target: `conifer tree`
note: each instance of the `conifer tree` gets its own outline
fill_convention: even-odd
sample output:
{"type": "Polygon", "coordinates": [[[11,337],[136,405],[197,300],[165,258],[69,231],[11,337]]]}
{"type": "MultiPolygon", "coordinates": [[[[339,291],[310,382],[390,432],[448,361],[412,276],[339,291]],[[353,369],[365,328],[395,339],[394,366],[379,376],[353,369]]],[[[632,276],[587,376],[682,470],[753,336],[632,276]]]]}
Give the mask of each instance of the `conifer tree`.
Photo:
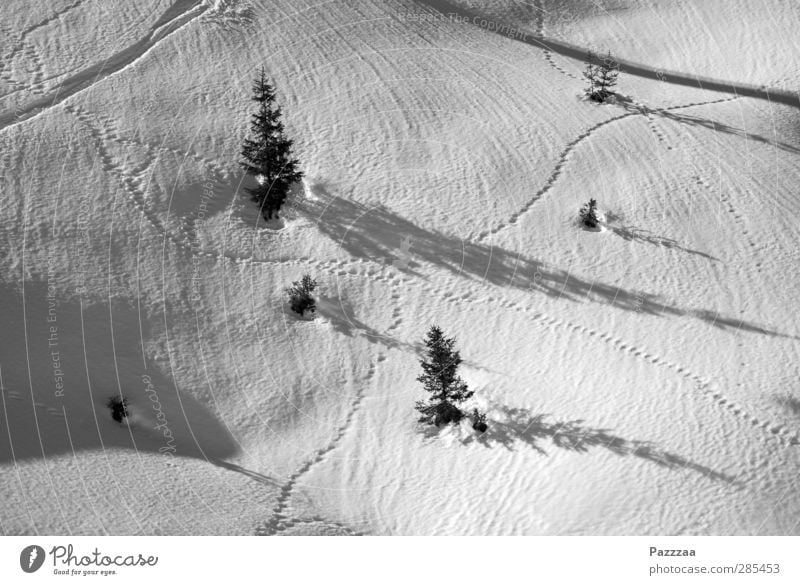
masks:
{"type": "Polygon", "coordinates": [[[586,95],[591,98],[594,99],[595,94],[600,75],[598,66],[592,63],[594,59],[594,53],[588,52],[586,60],[586,66],[583,72],[583,76],[587,81],[588,85],[585,91],[586,95]]]}
{"type": "Polygon", "coordinates": [[[596,228],[600,221],[596,210],[597,204],[596,199],[590,198],[589,202],[581,207],[579,211],[579,215],[582,222],[586,227],[592,228],[596,228]]]}
{"type": "Polygon", "coordinates": [[[457,375],[457,370],[462,360],[458,351],[454,349],[456,339],[445,337],[441,329],[433,325],[426,336],[427,357],[420,362],[423,372],[417,379],[429,394],[429,400],[416,402],[416,410],[420,412],[419,422],[438,426],[452,422],[458,423],[465,415],[457,405],[472,397],[473,391],[469,390],[466,383],[457,375]]]}
{"type": "Polygon", "coordinates": [[[616,85],[619,72],[619,65],[613,58],[609,51],[605,57],[600,59],[591,52],[588,52],[586,60],[586,67],[583,74],[588,83],[585,93],[591,99],[595,101],[602,102],[612,94],[612,88],[616,85]]]}
{"type": "Polygon", "coordinates": [[[472,428],[482,433],[486,432],[488,426],[486,422],[487,416],[485,413],[480,412],[477,408],[473,408],[473,410],[470,416],[472,420],[472,428]]]}
{"type": "Polygon", "coordinates": [[[599,88],[603,95],[603,99],[611,95],[613,87],[615,87],[619,73],[619,65],[613,58],[610,52],[603,59],[600,67],[599,88]]]}
{"type": "Polygon", "coordinates": [[[304,274],[300,281],[294,281],[291,286],[286,289],[289,299],[291,310],[302,316],[307,312],[314,313],[316,310],[316,303],[312,294],[317,286],[317,282],[309,274],[304,274]]]}
{"type": "Polygon", "coordinates": [[[259,185],[246,189],[255,202],[259,203],[262,214],[266,220],[278,217],[278,212],[286,199],[290,186],[304,176],[299,169],[299,162],[292,154],[292,141],[284,135],[284,129],[281,119],[281,108],[275,104],[275,91],[268,81],[263,67],[259,76],[253,83],[253,100],[258,104],[256,112],[251,116],[250,135],[243,141],[241,166],[247,173],[256,177],[259,185]]]}

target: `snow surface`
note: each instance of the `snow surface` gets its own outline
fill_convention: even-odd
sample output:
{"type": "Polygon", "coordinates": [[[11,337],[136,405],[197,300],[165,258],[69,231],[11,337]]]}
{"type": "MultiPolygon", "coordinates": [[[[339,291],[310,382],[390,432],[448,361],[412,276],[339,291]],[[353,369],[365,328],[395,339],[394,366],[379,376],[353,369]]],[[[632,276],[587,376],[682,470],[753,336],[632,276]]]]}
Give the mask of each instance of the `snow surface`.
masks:
{"type": "Polygon", "coordinates": [[[7,0],[0,18],[1,307],[0,533],[15,534],[799,534],[800,400],[797,320],[800,121],[797,98],[798,6],[781,0],[617,0],[458,1],[191,1],[7,0]],[[238,150],[247,129],[250,83],[262,63],[273,78],[306,178],[293,195],[282,221],[265,226],[242,190],[253,182],[238,170],[238,150]],[[426,430],[415,425],[421,339],[433,322],[458,339],[465,378],[488,413],[489,432],[479,436],[468,427],[426,430]],[[624,66],[616,98],[601,106],[582,99],[581,54],[611,50],[624,66]],[[287,310],[283,288],[307,271],[321,282],[317,319],[300,321],[287,310]],[[577,209],[594,196],[606,220],[601,232],[576,225],[577,209]],[[131,425],[114,423],[104,403],[122,392],[130,401],[131,425]]]}

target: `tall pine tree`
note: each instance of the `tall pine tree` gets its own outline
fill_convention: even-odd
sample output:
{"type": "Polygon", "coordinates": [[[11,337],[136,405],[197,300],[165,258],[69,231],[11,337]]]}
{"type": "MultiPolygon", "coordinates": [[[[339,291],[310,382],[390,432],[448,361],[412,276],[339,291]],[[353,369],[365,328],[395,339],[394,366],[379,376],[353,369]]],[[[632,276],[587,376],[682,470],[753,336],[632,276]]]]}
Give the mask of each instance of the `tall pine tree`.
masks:
{"type": "Polygon", "coordinates": [[[457,405],[472,397],[473,391],[469,390],[466,383],[457,375],[457,370],[462,360],[458,351],[454,349],[456,339],[445,337],[441,329],[433,325],[426,336],[427,357],[420,362],[423,372],[417,379],[421,383],[430,396],[427,401],[417,401],[416,408],[421,414],[419,422],[437,425],[460,421],[465,416],[457,405]]]}
{"type": "Polygon", "coordinates": [[[259,185],[246,189],[255,202],[259,203],[264,219],[278,218],[278,212],[286,199],[291,185],[302,178],[303,174],[299,169],[299,162],[292,154],[292,141],[285,136],[280,107],[275,104],[275,91],[268,81],[263,66],[260,75],[253,83],[253,101],[258,103],[257,111],[251,116],[250,133],[243,143],[241,166],[247,173],[256,177],[259,185]]]}

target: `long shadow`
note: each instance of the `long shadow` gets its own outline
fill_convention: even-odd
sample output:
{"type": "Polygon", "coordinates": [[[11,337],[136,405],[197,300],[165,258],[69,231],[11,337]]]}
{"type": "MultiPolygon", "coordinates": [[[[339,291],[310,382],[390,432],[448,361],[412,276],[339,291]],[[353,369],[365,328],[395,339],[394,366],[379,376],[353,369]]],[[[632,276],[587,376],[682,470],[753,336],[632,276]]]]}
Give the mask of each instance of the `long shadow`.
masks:
{"type": "Polygon", "coordinates": [[[629,97],[619,94],[614,94],[614,102],[629,112],[637,112],[647,115],[652,114],[678,123],[705,128],[714,131],[740,137],[777,148],[793,154],[800,154],[800,148],[787,143],[775,140],[734,127],[727,124],[710,119],[681,113],[666,109],[651,109],[635,103],[629,97]]]}
{"type": "MultiPolygon", "coordinates": [[[[795,92],[766,88],[659,69],[624,59],[618,59],[615,55],[615,59],[620,65],[621,71],[625,74],[672,84],[760,99],[800,108],[800,96],[795,92]]],[[[457,5],[446,0],[417,0],[417,2],[445,15],[454,15],[490,32],[533,46],[546,49],[558,54],[581,61],[586,61],[589,50],[587,48],[523,31],[516,25],[470,9],[457,5]]],[[[594,58],[598,64],[601,58],[594,58]]]]}
{"type": "MultiPolygon", "coordinates": [[[[691,471],[713,480],[735,485],[740,485],[735,477],[715,470],[660,448],[652,442],[626,439],[606,429],[588,426],[581,420],[550,422],[544,414],[533,415],[527,410],[518,408],[502,407],[497,420],[488,420],[488,429],[484,434],[470,433],[461,442],[465,444],[476,443],[488,448],[500,446],[512,451],[520,444],[527,445],[543,455],[548,455],[539,443],[548,439],[553,446],[570,451],[584,453],[594,448],[605,449],[619,456],[632,456],[669,469],[681,469],[691,471]]],[[[420,430],[427,437],[435,436],[438,432],[437,427],[427,426],[420,430]]]]}
{"type": "Polygon", "coordinates": [[[126,450],[206,460],[219,460],[237,455],[238,444],[214,414],[155,367],[147,366],[143,346],[148,337],[146,316],[140,315],[135,306],[124,301],[96,303],[82,302],[56,288],[50,289],[43,283],[25,282],[23,292],[0,285],[0,302],[4,308],[3,335],[0,341],[0,380],[3,386],[0,401],[0,465],[22,460],[68,456],[81,451],[126,450]],[[106,400],[121,395],[128,399],[130,417],[118,422],[112,419],[106,400]]]}
{"type": "Polygon", "coordinates": [[[658,247],[679,250],[688,254],[695,255],[705,258],[712,261],[719,261],[719,259],[709,254],[682,246],[674,239],[655,235],[650,231],[619,223],[623,218],[608,213],[605,227],[624,240],[638,243],[642,243],[658,247]]]}
{"type": "Polygon", "coordinates": [[[417,353],[421,352],[422,347],[406,343],[382,333],[355,317],[354,308],[346,300],[330,298],[323,295],[317,302],[316,311],[319,316],[327,320],[336,332],[351,337],[361,336],[373,343],[381,344],[390,349],[400,349],[409,350],[417,353]]]}
{"type": "Polygon", "coordinates": [[[260,483],[263,483],[277,488],[281,488],[282,484],[273,478],[226,461],[217,459],[211,459],[208,461],[217,466],[244,475],[260,483]]]}
{"type": "MultiPolygon", "coordinates": [[[[423,343],[408,343],[381,332],[355,317],[354,309],[350,303],[342,299],[336,299],[321,295],[317,302],[316,311],[319,316],[327,320],[336,332],[349,337],[362,337],[373,343],[380,344],[389,349],[397,349],[416,354],[421,358],[426,355],[426,349],[423,343]]],[[[467,359],[462,360],[463,365],[486,372],[497,373],[490,369],[467,359]]]]}
{"type": "Polygon", "coordinates": [[[353,257],[366,258],[385,264],[399,255],[399,242],[407,237],[411,245],[409,252],[414,262],[394,264],[398,270],[413,274],[413,267],[422,261],[465,278],[492,285],[545,294],[558,299],[604,303],[618,309],[662,316],[676,316],[696,318],[720,329],[731,329],[772,336],[797,338],[760,325],[724,315],[709,309],[684,309],[670,304],[654,294],[631,290],[594,280],[588,280],[544,263],[501,248],[471,242],[424,229],[382,206],[368,207],[327,193],[321,184],[310,187],[316,198],[303,203],[303,211],[315,221],[319,230],[334,241],[353,257]]]}

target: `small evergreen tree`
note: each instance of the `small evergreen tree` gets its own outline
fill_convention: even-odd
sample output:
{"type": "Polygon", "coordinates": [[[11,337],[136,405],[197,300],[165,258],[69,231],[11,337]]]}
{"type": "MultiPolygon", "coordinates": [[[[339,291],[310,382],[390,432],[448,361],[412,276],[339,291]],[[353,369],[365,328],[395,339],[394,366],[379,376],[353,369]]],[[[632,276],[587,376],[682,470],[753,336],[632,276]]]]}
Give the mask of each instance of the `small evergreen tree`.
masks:
{"type": "Polygon", "coordinates": [[[591,99],[598,102],[603,102],[612,94],[612,90],[616,85],[619,73],[619,65],[613,58],[610,52],[602,59],[597,58],[591,51],[587,55],[587,62],[583,75],[586,79],[588,83],[585,93],[591,99]]]}
{"type": "Polygon", "coordinates": [[[430,395],[428,401],[417,401],[416,410],[420,412],[419,422],[439,426],[443,424],[458,423],[465,415],[457,405],[471,398],[473,393],[456,373],[461,362],[460,353],[454,349],[455,339],[445,337],[441,329],[433,325],[426,336],[427,357],[420,362],[423,372],[417,379],[430,395]]]}
{"type": "Polygon", "coordinates": [[[473,423],[472,426],[473,429],[478,431],[481,433],[485,432],[488,428],[486,421],[486,414],[480,412],[477,408],[473,408],[472,412],[471,417],[473,423]]]}
{"type": "Polygon", "coordinates": [[[306,311],[315,312],[316,307],[315,300],[312,295],[317,286],[317,282],[309,274],[304,274],[300,281],[293,281],[292,286],[285,289],[289,296],[290,306],[291,310],[303,316],[306,311]]]}
{"type": "Polygon", "coordinates": [[[595,228],[599,225],[599,220],[596,209],[597,203],[595,199],[591,198],[588,203],[582,206],[579,211],[579,214],[581,221],[586,227],[595,228]]]}
{"type": "Polygon", "coordinates": [[[600,75],[599,66],[592,63],[594,56],[590,51],[587,56],[586,66],[583,72],[583,76],[587,81],[588,85],[585,91],[586,95],[591,99],[594,99],[600,75]]]}
{"type": "Polygon", "coordinates": [[[602,61],[600,68],[599,88],[603,95],[603,99],[611,95],[612,89],[616,86],[619,73],[619,65],[613,58],[609,51],[602,61]]]}
{"type": "Polygon", "coordinates": [[[249,174],[256,177],[258,186],[246,189],[254,201],[259,203],[262,214],[266,220],[278,217],[278,212],[286,199],[289,189],[293,183],[301,179],[303,175],[299,168],[299,162],[292,154],[292,141],[284,135],[284,129],[281,119],[281,109],[275,103],[275,91],[268,81],[263,66],[260,75],[253,83],[253,100],[258,104],[257,111],[251,116],[250,135],[243,142],[241,167],[249,174]]]}
{"type": "Polygon", "coordinates": [[[128,402],[127,398],[119,396],[113,396],[107,400],[106,406],[111,410],[113,420],[117,422],[121,423],[123,419],[129,416],[128,408],[128,402]]]}

